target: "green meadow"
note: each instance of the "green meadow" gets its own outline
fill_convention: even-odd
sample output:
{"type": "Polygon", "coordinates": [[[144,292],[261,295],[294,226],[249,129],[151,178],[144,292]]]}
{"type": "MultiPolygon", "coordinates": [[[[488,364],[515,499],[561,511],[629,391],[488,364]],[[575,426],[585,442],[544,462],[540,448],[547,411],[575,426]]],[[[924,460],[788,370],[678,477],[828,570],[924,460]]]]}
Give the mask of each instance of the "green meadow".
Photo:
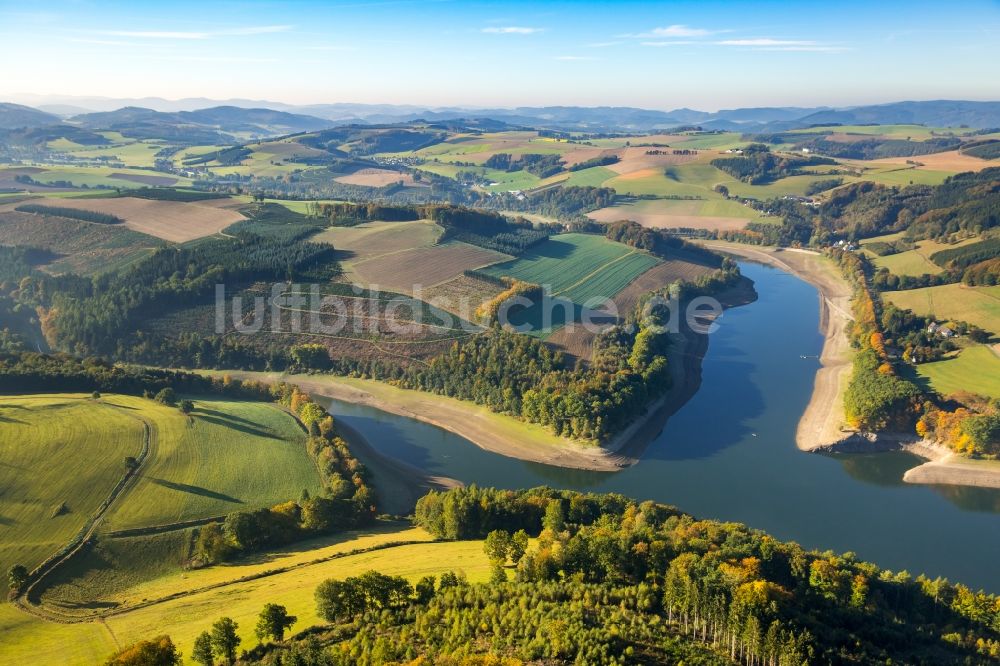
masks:
{"type": "Polygon", "coordinates": [[[653,256],[596,235],[570,233],[554,236],[549,240],[528,250],[517,259],[488,267],[483,272],[499,277],[506,276],[532,283],[551,286],[553,295],[560,296],[579,304],[593,297],[611,298],[646,270],[661,262],[653,256]]]}
{"type": "Polygon", "coordinates": [[[916,366],[917,374],[927,380],[932,389],[945,396],[961,392],[968,392],[993,398],[1000,398],[1000,358],[994,350],[984,345],[974,345],[961,350],[956,356],[937,361],[916,366]]]}

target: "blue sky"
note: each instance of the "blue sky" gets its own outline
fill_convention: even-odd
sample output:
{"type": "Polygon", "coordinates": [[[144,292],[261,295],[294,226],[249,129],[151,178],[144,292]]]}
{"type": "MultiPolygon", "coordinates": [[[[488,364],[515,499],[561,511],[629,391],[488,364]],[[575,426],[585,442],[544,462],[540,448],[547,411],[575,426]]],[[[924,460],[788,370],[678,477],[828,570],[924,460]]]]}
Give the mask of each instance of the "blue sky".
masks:
{"type": "Polygon", "coordinates": [[[329,2],[122,2],[52,1],[41,3],[0,0],[0,100],[21,93],[74,95],[245,98],[304,103],[352,102],[482,106],[553,105],[622,105],[667,109],[685,106],[708,110],[741,106],[794,105],[845,105],[913,99],[1000,99],[1000,2],[977,0],[947,3],[854,1],[822,2],[482,2],[385,0],[329,2]]]}

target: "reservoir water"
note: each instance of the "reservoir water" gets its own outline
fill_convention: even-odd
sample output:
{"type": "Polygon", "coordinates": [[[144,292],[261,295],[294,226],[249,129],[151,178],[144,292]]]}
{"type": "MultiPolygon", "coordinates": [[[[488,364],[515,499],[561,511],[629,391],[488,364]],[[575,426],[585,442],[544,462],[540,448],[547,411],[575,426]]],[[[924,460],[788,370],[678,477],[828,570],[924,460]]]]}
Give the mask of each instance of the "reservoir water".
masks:
{"type": "Polygon", "coordinates": [[[710,339],[700,390],[668,423],[635,466],[612,473],[579,471],[526,462],[484,451],[463,438],[431,425],[366,407],[334,401],[330,411],[360,432],[377,450],[433,473],[484,486],[520,488],[542,485],[596,492],[619,492],[640,500],[650,499],[674,505],[699,517],[741,522],[812,549],[851,551],[886,568],[945,577],[996,593],[1000,587],[1000,491],[952,486],[921,486],[902,483],[903,472],[923,461],[907,453],[826,456],[799,452],[794,440],[797,422],[809,400],[823,340],[819,332],[818,296],[814,287],[778,269],[744,262],[741,271],[755,282],[759,301],[727,311],[710,339]]]}

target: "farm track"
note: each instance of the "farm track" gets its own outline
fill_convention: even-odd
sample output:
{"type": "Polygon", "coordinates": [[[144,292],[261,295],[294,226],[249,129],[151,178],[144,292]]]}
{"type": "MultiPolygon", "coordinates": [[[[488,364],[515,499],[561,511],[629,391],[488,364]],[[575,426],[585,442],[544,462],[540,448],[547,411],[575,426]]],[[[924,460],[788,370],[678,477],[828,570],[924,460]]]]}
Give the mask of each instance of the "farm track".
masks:
{"type": "Polygon", "coordinates": [[[134,604],[111,609],[88,616],[70,616],[55,614],[50,615],[51,611],[40,613],[29,610],[33,614],[43,619],[64,624],[74,624],[90,622],[102,622],[109,617],[120,615],[175,600],[230,586],[237,585],[344,558],[403,546],[425,544],[430,542],[421,540],[400,540],[363,548],[358,548],[321,557],[308,561],[271,569],[174,593],[134,604]]]}
{"type": "Polygon", "coordinates": [[[51,573],[70,560],[89,544],[108,511],[125,491],[130,488],[147,459],[151,447],[152,427],[149,422],[142,418],[128,413],[118,407],[112,406],[132,418],[139,420],[143,426],[143,445],[134,467],[129,468],[105,500],[78,533],[66,545],[35,568],[29,575],[29,582],[12,602],[22,610],[43,619],[56,622],[68,622],[64,618],[32,600],[33,594],[51,573]]]}

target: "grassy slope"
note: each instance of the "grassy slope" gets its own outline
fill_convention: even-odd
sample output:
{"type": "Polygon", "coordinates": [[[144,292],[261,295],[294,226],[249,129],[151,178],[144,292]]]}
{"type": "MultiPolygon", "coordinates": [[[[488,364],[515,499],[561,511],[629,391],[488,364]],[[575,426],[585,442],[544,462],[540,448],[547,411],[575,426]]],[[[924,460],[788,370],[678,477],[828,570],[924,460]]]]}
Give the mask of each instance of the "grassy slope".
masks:
{"type": "Polygon", "coordinates": [[[917,374],[926,379],[934,390],[943,395],[948,395],[963,391],[994,398],[1000,398],[1000,357],[987,346],[975,345],[962,350],[956,357],[931,363],[921,364],[916,367],[917,374]]]}
{"type": "MultiPolygon", "coordinates": [[[[878,256],[873,253],[868,253],[874,264],[879,267],[886,267],[892,274],[901,275],[919,276],[925,274],[939,274],[943,269],[931,260],[930,256],[936,252],[961,246],[980,241],[980,237],[974,237],[952,244],[942,243],[932,240],[919,240],[915,249],[906,251],[891,255],[878,256]]],[[[862,247],[870,242],[885,241],[890,242],[900,238],[905,234],[901,232],[872,238],[862,242],[862,247]]]]}
{"type": "Polygon", "coordinates": [[[659,262],[655,257],[595,235],[581,234],[561,234],[531,249],[516,259],[484,269],[487,273],[498,276],[509,276],[537,284],[551,285],[552,292],[579,303],[591,297],[612,297],[638,276],[659,262]]]}
{"type": "Polygon", "coordinates": [[[215,400],[197,400],[195,413],[189,418],[175,409],[132,396],[106,395],[98,401],[76,394],[0,398],[0,520],[5,528],[0,533],[0,565],[4,571],[17,562],[32,568],[63,545],[83,526],[124,473],[123,457],[139,455],[142,447],[142,421],[149,423],[152,435],[149,455],[138,480],[107,513],[101,531],[153,525],[225,514],[233,510],[271,504],[297,498],[305,487],[313,494],[319,490],[318,472],[304,450],[304,434],[292,417],[271,404],[215,400]],[[56,507],[65,501],[69,512],[53,517],[56,507]]]}
{"type": "MultiPolygon", "coordinates": [[[[141,400],[121,398],[94,401],[79,395],[0,397],[0,503],[0,570],[6,572],[10,566],[19,563],[32,568],[71,539],[98,507],[125,472],[124,456],[138,456],[142,448],[143,432],[142,422],[128,411],[132,408],[158,412],[166,408],[140,406],[141,400]],[[69,511],[53,517],[54,510],[65,501],[69,511]]],[[[5,577],[0,584],[0,590],[7,592],[5,577]]]]}
{"type": "MultiPolygon", "coordinates": [[[[97,664],[118,646],[164,632],[169,634],[185,655],[189,657],[195,637],[220,616],[230,616],[238,623],[243,649],[257,644],[253,632],[257,615],[264,604],[270,602],[282,604],[299,619],[292,632],[299,631],[320,621],[315,612],[314,589],[319,582],[328,578],[342,578],[375,569],[387,574],[400,575],[414,581],[425,575],[436,575],[449,570],[464,571],[470,581],[485,581],[489,576],[489,565],[479,541],[414,544],[332,559],[324,562],[299,566],[287,572],[213,589],[107,618],[103,623],[52,624],[23,613],[8,605],[0,606],[0,633],[5,637],[0,649],[0,663],[65,664],[97,664]]],[[[209,584],[355,549],[400,540],[427,540],[427,535],[420,530],[405,529],[398,531],[378,531],[307,552],[301,549],[260,557],[255,561],[189,573],[190,581],[178,575],[173,578],[181,587],[203,582],[209,584]]],[[[177,589],[171,582],[162,587],[141,587],[136,591],[144,596],[159,590],[173,591],[177,589]]]]}
{"type": "Polygon", "coordinates": [[[319,491],[318,472],[304,450],[305,435],[291,416],[271,404],[217,400],[195,400],[195,411],[189,419],[176,412],[158,422],[154,449],[141,478],[110,514],[107,523],[107,529],[125,529],[221,515],[235,510],[267,505],[298,498],[304,488],[314,494],[319,491]]]}
{"type": "Polygon", "coordinates": [[[904,291],[886,292],[882,296],[899,307],[912,310],[920,315],[932,315],[943,320],[955,319],[969,322],[995,334],[1000,333],[1000,286],[988,287],[968,287],[961,284],[950,284],[934,287],[904,291]]]}

